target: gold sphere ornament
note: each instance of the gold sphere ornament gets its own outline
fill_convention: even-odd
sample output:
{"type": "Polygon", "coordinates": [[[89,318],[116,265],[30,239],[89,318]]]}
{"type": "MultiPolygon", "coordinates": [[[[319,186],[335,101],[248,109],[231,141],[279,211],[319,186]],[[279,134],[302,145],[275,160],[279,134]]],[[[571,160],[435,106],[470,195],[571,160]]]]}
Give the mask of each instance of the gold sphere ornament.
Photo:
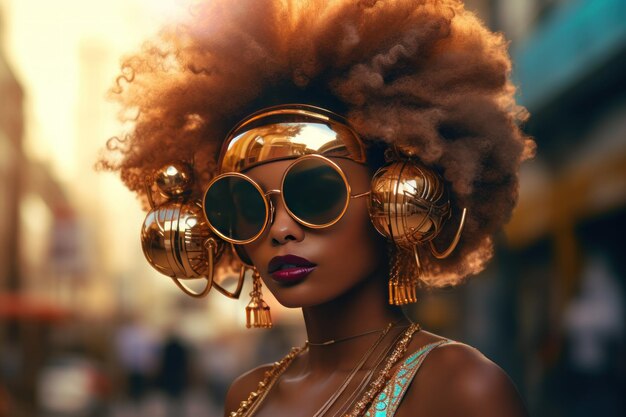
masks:
{"type": "Polygon", "coordinates": [[[191,185],[193,181],[193,171],[190,165],[184,162],[175,162],[165,166],[157,172],[154,179],[159,190],[164,197],[171,198],[175,198],[187,194],[191,189],[191,185]]]}
{"type": "Polygon", "coordinates": [[[202,208],[192,203],[185,203],[181,201],[172,201],[163,204],[149,212],[144,221],[141,232],[142,249],[149,263],[159,272],[172,278],[177,285],[187,294],[197,297],[204,296],[210,290],[212,282],[207,282],[203,291],[198,294],[179,281],[212,276],[214,264],[224,251],[224,242],[215,238],[210,231],[203,214],[202,208]]]}
{"type": "Polygon", "coordinates": [[[442,179],[433,171],[419,164],[412,162],[398,162],[383,167],[376,172],[372,180],[370,204],[370,215],[373,224],[377,231],[400,246],[406,248],[431,240],[437,236],[444,223],[450,216],[450,202],[442,179]]]}

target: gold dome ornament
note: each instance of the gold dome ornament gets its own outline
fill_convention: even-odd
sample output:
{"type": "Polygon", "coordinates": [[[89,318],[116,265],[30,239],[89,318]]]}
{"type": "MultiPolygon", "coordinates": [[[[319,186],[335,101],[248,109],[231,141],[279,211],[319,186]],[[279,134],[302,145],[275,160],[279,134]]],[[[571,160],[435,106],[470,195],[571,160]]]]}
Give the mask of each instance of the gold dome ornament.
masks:
{"type": "Polygon", "coordinates": [[[370,218],[377,231],[394,243],[395,247],[392,251],[392,260],[389,285],[389,304],[400,305],[416,302],[416,290],[422,271],[418,246],[428,243],[432,254],[440,260],[449,256],[457,246],[464,226],[467,209],[463,209],[460,222],[454,240],[445,251],[439,252],[432,242],[440,233],[446,222],[451,216],[451,205],[443,179],[435,172],[413,159],[401,158],[379,169],[373,176],[369,204],[370,218]]]}
{"type": "Polygon", "coordinates": [[[191,168],[188,164],[181,162],[167,164],[155,174],[154,179],[158,189],[163,196],[170,198],[182,197],[190,192],[193,181],[193,174],[191,168]]]}
{"type": "Polygon", "coordinates": [[[213,281],[215,266],[225,249],[225,243],[214,235],[208,226],[200,203],[189,199],[194,172],[189,164],[177,162],[165,166],[156,172],[154,176],[146,180],[146,191],[151,208],[144,221],[141,231],[141,239],[143,252],[150,265],[159,272],[170,277],[181,290],[192,297],[204,297],[213,286],[220,292],[230,298],[238,298],[241,291],[242,283],[231,293],[213,281]],[[187,286],[183,281],[191,279],[205,279],[204,288],[198,292],[187,286]],[[164,202],[157,204],[153,198],[153,187],[155,183],[164,202]]]}

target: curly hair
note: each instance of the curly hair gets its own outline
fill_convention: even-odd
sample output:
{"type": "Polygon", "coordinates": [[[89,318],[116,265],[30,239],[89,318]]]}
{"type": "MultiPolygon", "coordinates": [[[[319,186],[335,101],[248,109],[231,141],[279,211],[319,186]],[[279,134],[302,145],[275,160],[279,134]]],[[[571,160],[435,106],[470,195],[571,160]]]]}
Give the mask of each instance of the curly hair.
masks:
{"type": "MultiPolygon", "coordinates": [[[[327,108],[345,116],[367,144],[391,143],[436,169],[449,184],[454,213],[469,209],[465,229],[456,251],[447,260],[436,260],[425,254],[423,283],[430,286],[452,285],[483,269],[492,252],[492,236],[509,218],[517,199],[519,164],[534,153],[534,142],[519,129],[528,113],[514,101],[515,89],[510,80],[511,63],[503,35],[489,31],[459,0],[334,0],[238,0],[210,0],[194,7],[187,22],[164,28],[158,37],[144,44],[140,51],[124,59],[111,96],[121,104],[120,118],[132,126],[125,135],[110,139],[98,166],[118,172],[128,188],[143,197],[145,177],[172,160],[193,160],[196,179],[194,195],[198,197],[214,172],[222,139],[237,121],[260,108],[282,103],[305,103],[327,108]]],[[[441,241],[449,241],[455,232],[451,226],[442,232],[441,241]]]]}

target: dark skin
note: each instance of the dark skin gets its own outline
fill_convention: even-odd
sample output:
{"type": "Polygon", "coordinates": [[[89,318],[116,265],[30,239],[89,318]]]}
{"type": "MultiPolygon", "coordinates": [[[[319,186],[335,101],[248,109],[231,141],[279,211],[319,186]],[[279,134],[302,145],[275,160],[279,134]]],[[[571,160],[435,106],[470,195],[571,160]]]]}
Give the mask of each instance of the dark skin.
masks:
{"type": "MultiPolygon", "coordinates": [[[[320,342],[384,328],[390,323],[396,323],[379,342],[364,365],[324,415],[331,416],[348,411],[354,400],[350,398],[360,382],[370,370],[376,375],[385,352],[410,324],[400,309],[388,304],[387,285],[388,264],[386,242],[374,229],[369,220],[366,198],[351,199],[346,213],[338,223],[325,229],[310,229],[296,222],[287,212],[278,198],[274,197],[276,212],[274,221],[256,241],[245,246],[245,250],[259,271],[265,284],[282,305],[302,308],[309,341],[320,342]],[[271,257],[294,254],[317,264],[316,269],[302,281],[291,286],[276,282],[268,272],[267,266],[271,257]]],[[[466,345],[455,343],[433,350],[429,355],[418,372],[395,415],[399,417],[420,416],[456,417],[461,416],[500,417],[505,416],[518,417],[527,416],[523,404],[508,376],[496,365],[476,350],[466,345]]],[[[338,391],[356,364],[381,336],[380,331],[326,346],[312,346],[296,358],[274,386],[254,416],[268,416],[311,417],[338,391]]],[[[227,395],[225,406],[225,416],[239,407],[240,402],[249,396],[270,366],[266,364],[239,377],[232,385],[227,395]]],[[[278,189],[282,174],[291,161],[271,162],[254,168],[246,173],[261,185],[264,190],[278,189]]],[[[368,167],[344,160],[336,160],[346,174],[354,195],[369,190],[371,173],[368,167]]],[[[423,346],[444,339],[425,331],[419,331],[413,336],[405,357],[423,346]]]]}

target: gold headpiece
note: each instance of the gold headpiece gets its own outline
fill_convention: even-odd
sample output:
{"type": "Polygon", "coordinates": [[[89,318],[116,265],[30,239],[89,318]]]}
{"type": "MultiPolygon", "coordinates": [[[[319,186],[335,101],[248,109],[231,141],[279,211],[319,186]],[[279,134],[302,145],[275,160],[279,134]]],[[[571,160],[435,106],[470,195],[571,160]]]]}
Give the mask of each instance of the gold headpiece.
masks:
{"type": "Polygon", "coordinates": [[[265,109],[251,115],[235,126],[227,136],[223,144],[218,162],[219,173],[242,172],[256,165],[278,160],[295,158],[306,155],[316,154],[328,157],[345,158],[361,163],[366,163],[365,148],[362,141],[356,133],[341,116],[324,109],[312,106],[299,104],[278,106],[265,109]]]}

